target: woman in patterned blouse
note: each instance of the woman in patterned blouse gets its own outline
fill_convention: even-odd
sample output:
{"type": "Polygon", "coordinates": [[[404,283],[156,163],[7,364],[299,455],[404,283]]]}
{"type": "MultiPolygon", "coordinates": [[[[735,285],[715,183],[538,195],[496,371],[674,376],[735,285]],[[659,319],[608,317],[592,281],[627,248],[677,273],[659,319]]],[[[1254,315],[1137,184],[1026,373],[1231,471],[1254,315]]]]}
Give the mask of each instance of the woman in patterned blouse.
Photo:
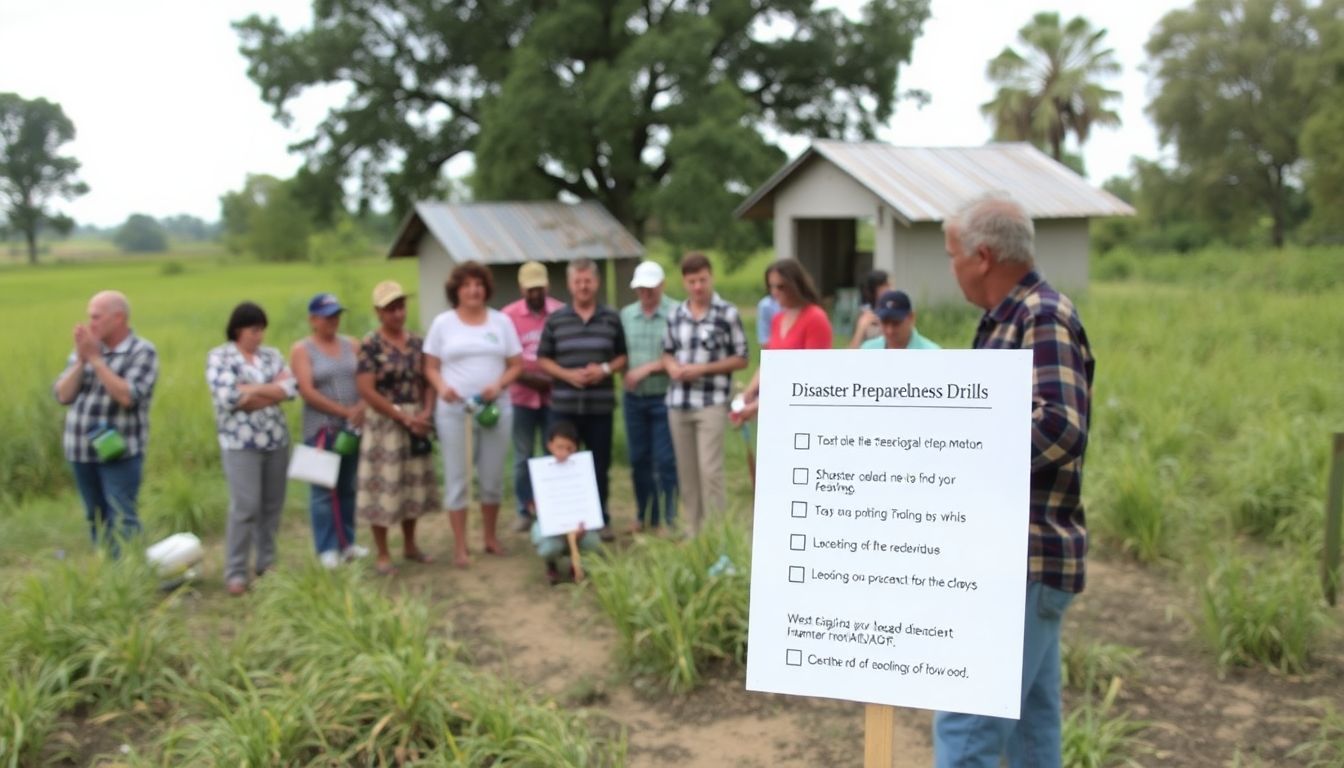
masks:
{"type": "Polygon", "coordinates": [[[406,293],[396,281],[384,281],[375,287],[372,300],[380,322],[379,328],[365,336],[358,354],[356,385],[360,396],[372,411],[367,414],[360,449],[356,506],[359,516],[370,523],[377,552],[376,570],[385,576],[395,572],[387,540],[389,526],[399,525],[403,534],[403,555],[408,562],[428,563],[432,559],[418,547],[415,537],[418,517],[437,509],[436,479],[430,443],[434,394],[425,382],[422,338],[406,330],[406,293]]]}
{"type": "Polygon", "coordinates": [[[249,582],[249,560],[255,547],[254,575],[260,576],[275,563],[275,539],[285,498],[289,440],[287,422],[279,404],[296,396],[295,381],[279,350],[261,346],[267,325],[266,313],[253,302],[243,302],[233,309],[226,328],[227,343],[210,350],[207,357],[206,378],[212,397],[223,466],[228,480],[230,503],[227,525],[225,578],[228,592],[235,597],[246,592],[249,582]]]}

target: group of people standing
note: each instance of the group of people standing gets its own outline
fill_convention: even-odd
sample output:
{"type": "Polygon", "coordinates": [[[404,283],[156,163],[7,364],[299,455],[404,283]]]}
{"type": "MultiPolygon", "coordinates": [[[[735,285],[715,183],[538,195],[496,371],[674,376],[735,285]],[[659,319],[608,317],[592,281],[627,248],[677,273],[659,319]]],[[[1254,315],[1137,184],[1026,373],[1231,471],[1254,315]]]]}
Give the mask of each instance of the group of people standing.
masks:
{"type": "Polygon", "coordinates": [[[316,555],[326,568],[367,555],[369,551],[356,543],[355,510],[371,525],[380,573],[395,570],[387,540],[388,528],[399,524],[403,533],[403,554],[409,561],[429,561],[415,541],[416,519],[437,506],[431,452],[425,449],[435,405],[426,382],[423,341],[405,328],[407,294],[394,280],[376,285],[372,297],[380,326],[360,340],[339,333],[344,307],[334,295],[320,292],[308,304],[309,335],[291,345],[288,362],[278,349],[263,344],[269,320],[262,307],[247,301],[235,306],[226,325],[226,342],[208,352],[205,375],[210,392],[230,499],[226,538],[225,582],[231,595],[245,594],[250,580],[265,573],[275,562],[275,537],[284,503],[291,442],[282,402],[302,398],[302,442],[339,455],[339,469],[332,487],[310,486],[309,509],[316,555]]]}
{"type": "MultiPolygon", "coordinates": [[[[582,444],[594,455],[605,528],[616,374],[623,374],[626,429],[640,526],[680,525],[676,509],[685,509],[685,530],[693,533],[724,504],[722,445],[727,423],[755,416],[759,378],[748,385],[744,407],[729,414],[731,374],[747,365],[747,344],[737,309],[714,294],[711,263],[695,252],[680,262],[686,301],[666,300],[662,268],[649,261],[638,266],[632,284],[640,300],[618,312],[598,303],[598,267],[585,259],[567,265],[568,306],[548,297],[545,266],[528,262],[518,272],[523,298],[499,311],[487,307],[494,290],[488,269],[476,263],[458,265],[445,286],[452,308],[436,318],[424,339],[405,329],[407,295],[396,282],[381,282],[372,292],[380,326],[360,341],[338,334],[343,305],[331,294],[318,294],[309,304],[310,335],[293,346],[288,360],[263,343],[268,320],[260,306],[245,302],[234,309],[226,326],[227,342],[208,353],[207,373],[231,496],[225,580],[234,595],[246,591],[249,578],[273,566],[290,436],[279,404],[296,396],[304,399],[303,442],[336,447],[348,431],[362,428],[357,454],[345,453],[334,489],[313,488],[310,503],[316,549],[325,564],[365,554],[355,542],[354,510],[371,523],[381,573],[392,572],[386,531],[399,523],[407,560],[428,561],[415,539],[417,518],[438,507],[429,436],[437,432],[445,458],[447,507],[455,536],[455,562],[466,566],[467,432],[470,428],[488,552],[502,552],[496,533],[506,447],[513,442],[521,528],[536,511],[525,465],[542,430],[559,460],[582,444]],[[493,405],[492,419],[467,418],[493,405]]],[[[1060,631],[1062,616],[1085,582],[1086,533],[1081,492],[1095,360],[1075,306],[1035,271],[1033,222],[1018,202],[992,194],[969,204],[943,225],[950,269],[968,302],[984,311],[972,345],[977,349],[1032,349],[1031,493],[1020,720],[938,712],[933,725],[936,766],[1026,765],[1059,766],[1060,760],[1060,631]]],[[[130,306],[123,294],[105,290],[89,300],[87,322],[74,326],[74,348],[52,390],[68,408],[62,444],[86,508],[91,538],[116,545],[139,531],[136,503],[158,366],[156,347],[130,330],[130,306]]],[[[833,331],[811,279],[796,261],[785,259],[767,268],[768,300],[761,304],[764,346],[771,349],[830,349],[833,331]]],[[[905,350],[935,346],[915,331],[912,302],[874,275],[853,346],[905,350]]]]}

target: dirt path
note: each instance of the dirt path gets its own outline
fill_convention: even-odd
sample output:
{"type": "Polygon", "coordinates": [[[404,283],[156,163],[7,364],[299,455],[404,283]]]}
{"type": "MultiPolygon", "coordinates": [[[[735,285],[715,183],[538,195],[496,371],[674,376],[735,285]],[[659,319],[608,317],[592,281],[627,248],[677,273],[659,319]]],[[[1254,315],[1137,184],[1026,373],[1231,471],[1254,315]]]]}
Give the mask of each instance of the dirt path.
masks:
{"type": "MultiPolygon", "coordinates": [[[[862,706],[850,703],[745,692],[743,673],[715,680],[688,696],[674,697],[657,690],[635,688],[616,668],[614,631],[593,605],[591,596],[569,584],[551,588],[543,582],[541,562],[532,554],[524,534],[508,534],[509,556],[492,558],[479,553],[479,538],[473,538],[473,565],[463,572],[442,561],[425,566],[405,566],[393,581],[442,608],[445,624],[478,663],[564,705],[587,707],[627,733],[629,764],[634,768],[660,766],[772,766],[859,765],[863,760],[862,706]]],[[[928,715],[904,711],[897,726],[896,747],[902,765],[929,765],[928,715]]],[[[426,546],[438,554],[451,550],[444,520],[428,523],[426,546]]],[[[616,530],[625,530],[630,523],[625,511],[617,508],[616,530]]],[[[623,491],[613,488],[613,498],[622,498],[623,491]]]]}

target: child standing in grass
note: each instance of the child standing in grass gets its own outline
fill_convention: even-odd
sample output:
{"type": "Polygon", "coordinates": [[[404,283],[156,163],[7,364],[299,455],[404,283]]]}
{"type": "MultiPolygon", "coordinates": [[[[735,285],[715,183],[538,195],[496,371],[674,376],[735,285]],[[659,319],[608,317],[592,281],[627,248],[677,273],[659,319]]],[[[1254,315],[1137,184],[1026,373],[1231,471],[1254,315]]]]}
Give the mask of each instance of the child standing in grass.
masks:
{"type": "MultiPolygon", "coordinates": [[[[559,560],[568,552],[571,557],[571,572],[576,582],[583,579],[583,571],[577,555],[580,550],[593,551],[600,547],[600,535],[595,531],[586,531],[581,524],[578,529],[563,535],[544,536],[541,532],[540,520],[532,524],[530,536],[539,556],[545,560],[547,584],[554,585],[560,581],[559,560]]],[[[575,425],[567,421],[557,421],[548,428],[546,438],[546,448],[558,463],[563,463],[579,449],[579,434],[575,425]]]]}

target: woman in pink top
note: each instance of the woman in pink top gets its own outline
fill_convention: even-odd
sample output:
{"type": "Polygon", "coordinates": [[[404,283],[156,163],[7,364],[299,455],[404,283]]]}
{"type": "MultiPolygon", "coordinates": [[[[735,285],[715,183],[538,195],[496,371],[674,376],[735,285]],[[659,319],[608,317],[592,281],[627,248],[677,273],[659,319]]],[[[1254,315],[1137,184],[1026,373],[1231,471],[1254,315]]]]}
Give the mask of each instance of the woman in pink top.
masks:
{"type": "MultiPolygon", "coordinates": [[[[772,319],[770,337],[764,348],[772,350],[813,349],[831,349],[833,345],[832,327],[825,311],[820,305],[820,297],[810,277],[796,259],[781,259],[772,263],[766,270],[765,277],[768,290],[780,306],[780,310],[772,319]]],[[[758,408],[759,368],[744,393],[745,407],[731,416],[734,425],[755,417],[758,408]]]]}

